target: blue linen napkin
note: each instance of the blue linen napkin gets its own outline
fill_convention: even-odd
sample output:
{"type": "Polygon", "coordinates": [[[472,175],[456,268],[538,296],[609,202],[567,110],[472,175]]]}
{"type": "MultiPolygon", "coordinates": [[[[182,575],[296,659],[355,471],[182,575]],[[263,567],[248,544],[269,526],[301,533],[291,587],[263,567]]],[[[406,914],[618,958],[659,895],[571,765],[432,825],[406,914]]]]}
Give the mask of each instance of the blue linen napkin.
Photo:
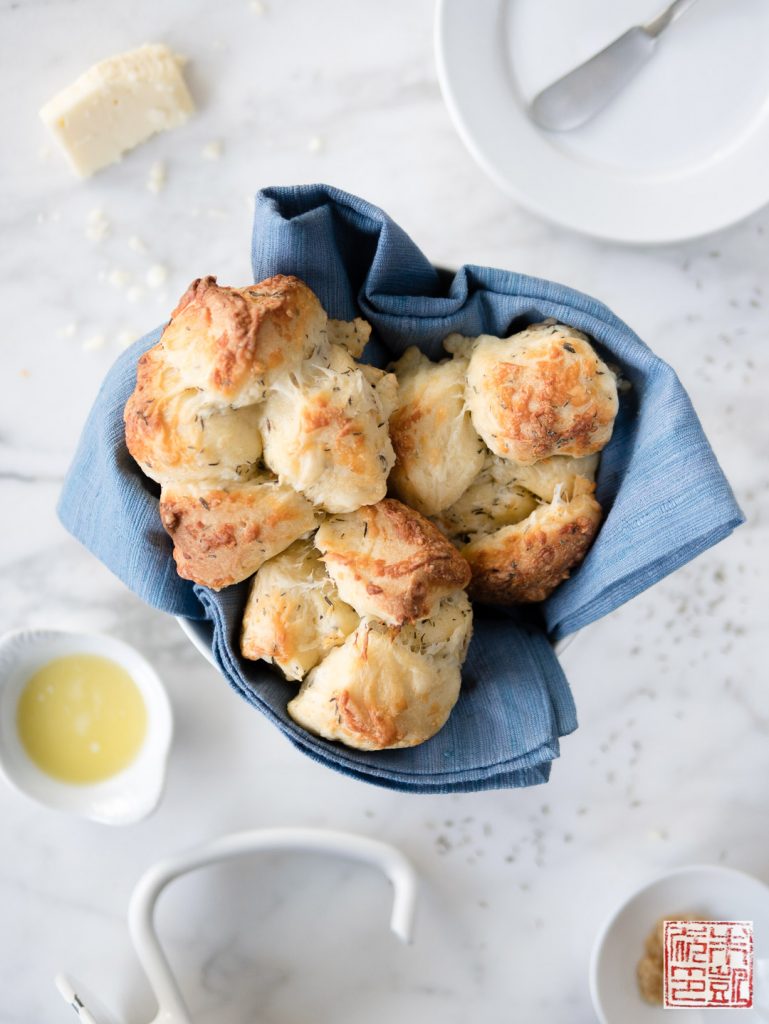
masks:
{"type": "Polygon", "coordinates": [[[476,607],[475,632],[464,671],[461,697],[445,728],[429,742],[411,750],[364,753],[308,735],[289,719],[284,708],[296,689],[265,664],[246,662],[238,655],[238,635],[248,583],[216,593],[178,578],[171,555],[172,546],[158,519],[157,486],[143,476],[124,446],[122,410],[134,386],[137,358],[160,337],[157,329],[126,351],[109,372],[90,414],[60,500],[59,515],[64,525],[142,599],[171,614],[213,621],[213,656],[229,683],[285,733],[295,746],[322,764],[371,783],[411,792],[453,792],[524,786],[546,781],[561,738],[577,727],[571,692],[550,643],[600,618],[728,535],[744,520],[677,375],[603,304],[561,285],[507,271],[467,265],[452,276],[435,269],[408,236],[383,211],[358,198],[324,185],[265,188],[256,197],[252,255],[254,281],[279,273],[299,275],[316,293],[331,317],[346,319],[362,314],[375,332],[365,356],[381,366],[414,343],[435,359],[442,355],[441,342],[450,333],[503,335],[552,316],[591,335],[606,361],[619,366],[632,387],[623,396],[614,434],[601,459],[596,492],[606,520],[585,561],[548,601],[536,609],[504,611],[476,607]]]}

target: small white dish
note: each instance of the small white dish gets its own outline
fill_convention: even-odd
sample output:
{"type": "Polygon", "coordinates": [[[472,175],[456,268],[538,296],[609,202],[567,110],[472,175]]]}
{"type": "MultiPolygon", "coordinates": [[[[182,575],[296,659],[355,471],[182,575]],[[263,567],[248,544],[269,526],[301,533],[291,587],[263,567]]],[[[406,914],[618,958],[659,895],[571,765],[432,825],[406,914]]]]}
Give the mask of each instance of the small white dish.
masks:
{"type": "Polygon", "coordinates": [[[531,99],[542,89],[634,25],[645,22],[660,12],[665,0],[581,0],[486,0],[478,5],[461,0],[438,0],[436,18],[436,52],[439,81],[452,119],[468,149],[485,171],[521,204],[550,221],[603,239],[644,244],[670,242],[714,232],[742,219],[769,202],[769,179],[764,170],[769,160],[769,5],[763,0],[703,0],[665,33],[653,60],[593,121],[572,132],[552,133],[538,129],[526,112],[531,99]]]}
{"type": "Polygon", "coordinates": [[[7,779],[16,789],[46,806],[107,824],[122,825],[137,822],[151,813],[158,804],[164,787],[166,766],[173,730],[171,706],[162,683],[151,665],[132,647],[107,635],[47,630],[20,630],[0,638],[0,768],[7,779]],[[76,654],[91,654],[111,659],[127,671],[141,693],[147,712],[146,736],[134,760],[117,774],[97,783],[73,784],[59,781],[39,769],[25,751],[17,730],[17,706],[23,688],[32,675],[53,659],[76,654]]]}
{"type": "MultiPolygon", "coordinates": [[[[728,868],[716,866],[690,866],[668,872],[635,892],[613,913],[598,935],[593,948],[590,967],[590,988],[594,1008],[601,1024],[670,1024],[671,1012],[645,1003],[637,990],[636,966],[643,952],[645,939],[657,921],[666,916],[678,913],[695,914],[707,920],[753,920],[755,973],[754,1009],[741,1009],[737,1015],[740,1021],[749,1024],[769,1020],[769,1003],[763,982],[761,961],[769,956],[769,887],[750,875],[728,868]]],[[[734,1024],[736,1010],[711,1010],[677,1009],[672,1017],[683,1024],[734,1024]]]]}

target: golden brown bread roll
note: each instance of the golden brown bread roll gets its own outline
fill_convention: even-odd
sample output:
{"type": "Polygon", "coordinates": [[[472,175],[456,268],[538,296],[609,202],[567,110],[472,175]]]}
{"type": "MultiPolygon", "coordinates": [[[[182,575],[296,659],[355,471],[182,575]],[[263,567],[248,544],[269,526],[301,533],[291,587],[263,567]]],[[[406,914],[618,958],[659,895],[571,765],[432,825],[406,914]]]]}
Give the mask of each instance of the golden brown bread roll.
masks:
{"type": "Polygon", "coordinates": [[[426,515],[435,514],[456,502],[481,470],[486,450],[473,425],[465,404],[465,384],[467,361],[457,358],[434,364],[416,348],[411,346],[392,367],[398,378],[398,406],[390,418],[390,431],[397,459],[390,478],[390,485],[399,498],[426,515]]]}
{"type": "Polygon", "coordinates": [[[470,563],[474,579],[469,592],[477,600],[508,604],[544,600],[584,556],[600,523],[600,508],[592,495],[599,451],[610,438],[618,405],[616,379],[580,331],[552,322],[535,325],[507,339],[451,335],[443,346],[455,356],[449,363],[433,364],[422,354],[410,350],[393,367],[399,378],[399,407],[391,420],[397,459],[390,481],[393,492],[423,509],[470,563]],[[468,408],[472,425],[463,439],[456,427],[458,413],[466,418],[468,408]],[[451,410],[452,431],[445,428],[444,408],[451,410]]]}
{"type": "Polygon", "coordinates": [[[599,451],[609,441],[618,407],[618,399],[615,375],[598,356],[584,333],[561,324],[546,322],[531,327],[506,339],[484,336],[474,339],[464,339],[455,335],[445,341],[446,348],[469,358],[466,396],[474,426],[492,452],[523,464],[530,464],[553,455],[585,456],[599,451]]]}
{"type": "Polygon", "coordinates": [[[468,584],[470,568],[435,526],[418,513],[396,500],[386,499],[376,505],[363,507],[354,512],[325,519],[316,533],[315,542],[342,598],[362,616],[372,616],[392,625],[400,625],[430,616],[440,598],[468,584]]]}
{"type": "Polygon", "coordinates": [[[211,403],[202,390],[183,387],[178,371],[164,362],[163,352],[155,347],[142,356],[139,362],[137,386],[126,408],[126,438],[129,449],[145,474],[158,483],[193,481],[207,473],[222,481],[247,479],[257,471],[262,449],[257,406],[245,406],[236,410],[211,403]]]}
{"type": "Polygon", "coordinates": [[[571,568],[583,559],[597,532],[601,521],[601,507],[591,494],[595,486],[583,477],[574,480],[572,497],[566,500],[557,495],[551,503],[541,505],[523,520],[472,540],[459,549],[472,568],[472,581],[468,589],[471,597],[483,602],[510,604],[542,601],[568,576],[571,568]]]}
{"type": "Polygon", "coordinates": [[[354,610],[340,599],[336,588],[310,539],[295,543],[260,567],[254,577],[243,618],[241,641],[241,651],[244,657],[253,660],[261,659],[276,664],[289,680],[300,680],[334,647],[343,643],[346,637],[356,629],[360,620],[354,610]]]}
{"type": "Polygon", "coordinates": [[[279,375],[295,369],[326,341],[326,314],[313,292],[296,277],[279,275],[240,289],[220,286],[212,276],[194,281],[175,309],[160,341],[165,363],[177,370],[185,386],[203,389],[210,400],[234,407],[253,404],[263,399],[266,387],[279,375]]]}
{"type": "Polygon", "coordinates": [[[337,345],[331,345],[323,362],[306,362],[300,369],[273,382],[261,407],[261,423],[265,462],[283,481],[304,494],[318,506],[330,512],[350,512],[365,504],[374,504],[386,495],[387,477],[395,459],[387,428],[388,417],[394,403],[397,386],[396,378],[373,367],[358,365],[346,350],[337,345]]]}
{"type": "Polygon", "coordinates": [[[330,320],[312,291],[296,278],[279,275],[243,289],[220,287],[212,276],[194,281],[180,301],[158,343],[138,360],[136,387],[124,410],[126,445],[144,472],[161,485],[161,520],[174,541],[174,557],[181,576],[216,589],[247,579],[261,564],[316,526],[313,506],[348,511],[385,495],[387,474],[394,458],[387,431],[387,419],[395,403],[397,383],[393,375],[355,363],[371,333],[366,322],[330,320]],[[264,429],[268,431],[267,451],[263,451],[264,429]]]}
{"type": "Polygon", "coordinates": [[[310,672],[297,695],[288,705],[289,714],[301,726],[327,739],[336,740],[361,750],[382,750],[415,746],[436,734],[445,723],[458,697],[461,683],[461,666],[472,631],[472,613],[466,595],[460,591],[443,598],[436,607],[429,625],[407,626],[400,630],[369,618],[362,620],[356,631],[310,672]]]}
{"type": "Polygon", "coordinates": [[[457,501],[432,519],[452,541],[461,546],[474,537],[491,533],[503,526],[512,525],[524,519],[537,508],[538,502],[534,494],[519,485],[516,476],[517,466],[488,452],[481,471],[457,501]]]}
{"type": "Polygon", "coordinates": [[[218,486],[209,482],[170,484],[162,488],[160,503],[161,523],[174,541],[174,556],[179,576],[218,590],[248,578],[267,560],[315,527],[316,514],[311,503],[292,489],[269,476],[263,475],[257,479],[218,486]]]}
{"type": "MultiPolygon", "coordinates": [[[[297,696],[287,706],[296,723],[317,734],[365,750],[410,746],[425,741],[442,727],[459,694],[461,672],[472,630],[472,610],[467,595],[459,587],[468,581],[469,569],[449,543],[417,513],[391,500],[325,522],[313,540],[301,540],[264,564],[256,571],[243,620],[240,649],[244,657],[276,663],[288,680],[305,680],[297,696]],[[382,581],[391,570],[397,585],[384,602],[386,613],[396,604],[403,625],[393,625],[363,612],[370,603],[364,581],[355,574],[362,566],[357,560],[353,570],[345,560],[355,552],[355,537],[366,539],[369,533],[376,538],[366,557],[382,581]],[[317,548],[325,550],[324,559],[351,572],[341,576],[348,589],[343,596],[317,548]],[[432,575],[426,562],[433,556],[448,563],[432,575]],[[396,541],[405,534],[411,555],[403,560],[396,541]],[[331,527],[325,539],[319,537],[324,527],[331,527]]],[[[375,582],[370,589],[383,601],[375,582]]]]}
{"type": "Polygon", "coordinates": [[[551,502],[557,491],[562,498],[571,498],[576,480],[594,480],[599,456],[593,455],[578,459],[556,456],[529,466],[524,466],[488,453],[481,471],[459,500],[432,519],[446,535],[461,546],[472,539],[489,534],[503,526],[513,525],[525,519],[538,507],[541,501],[551,502]]]}

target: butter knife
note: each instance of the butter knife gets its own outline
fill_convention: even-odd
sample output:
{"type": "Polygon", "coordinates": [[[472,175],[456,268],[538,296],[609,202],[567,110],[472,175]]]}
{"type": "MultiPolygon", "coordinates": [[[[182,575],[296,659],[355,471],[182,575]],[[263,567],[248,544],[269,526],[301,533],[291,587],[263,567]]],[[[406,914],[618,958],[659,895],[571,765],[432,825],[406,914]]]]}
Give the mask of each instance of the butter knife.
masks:
{"type": "Polygon", "coordinates": [[[632,27],[598,53],[541,91],[530,104],[529,115],[541,127],[550,131],[566,131],[579,127],[593,117],[614,98],[653,56],[661,33],[697,1],[695,0],[675,0],[669,6],[648,23],[632,27]]]}

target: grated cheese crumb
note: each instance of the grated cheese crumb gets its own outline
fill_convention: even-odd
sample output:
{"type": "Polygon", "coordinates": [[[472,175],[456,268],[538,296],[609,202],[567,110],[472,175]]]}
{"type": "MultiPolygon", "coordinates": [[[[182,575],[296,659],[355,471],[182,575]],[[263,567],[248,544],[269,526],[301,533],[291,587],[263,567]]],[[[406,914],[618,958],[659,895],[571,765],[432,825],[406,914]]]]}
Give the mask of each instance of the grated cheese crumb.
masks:
{"type": "Polygon", "coordinates": [[[82,344],[82,350],[85,352],[95,351],[104,347],[106,340],[104,334],[96,334],[84,340],[82,344]]]}
{"type": "Polygon", "coordinates": [[[167,176],[166,164],[162,161],[158,161],[152,165],[147,182],[147,187],[152,193],[157,194],[165,187],[167,176]]]}
{"type": "Polygon", "coordinates": [[[110,233],[111,225],[109,220],[101,208],[94,208],[89,213],[86,220],[86,224],[85,233],[88,240],[96,243],[103,241],[110,233]]]}
{"type": "Polygon", "coordinates": [[[153,289],[158,288],[164,284],[167,279],[168,273],[167,268],[161,264],[155,264],[148,269],[145,280],[148,286],[153,289]]]}
{"type": "Polygon", "coordinates": [[[222,155],[223,149],[223,145],[221,141],[215,140],[206,144],[201,151],[203,158],[209,160],[218,160],[222,155]]]}

